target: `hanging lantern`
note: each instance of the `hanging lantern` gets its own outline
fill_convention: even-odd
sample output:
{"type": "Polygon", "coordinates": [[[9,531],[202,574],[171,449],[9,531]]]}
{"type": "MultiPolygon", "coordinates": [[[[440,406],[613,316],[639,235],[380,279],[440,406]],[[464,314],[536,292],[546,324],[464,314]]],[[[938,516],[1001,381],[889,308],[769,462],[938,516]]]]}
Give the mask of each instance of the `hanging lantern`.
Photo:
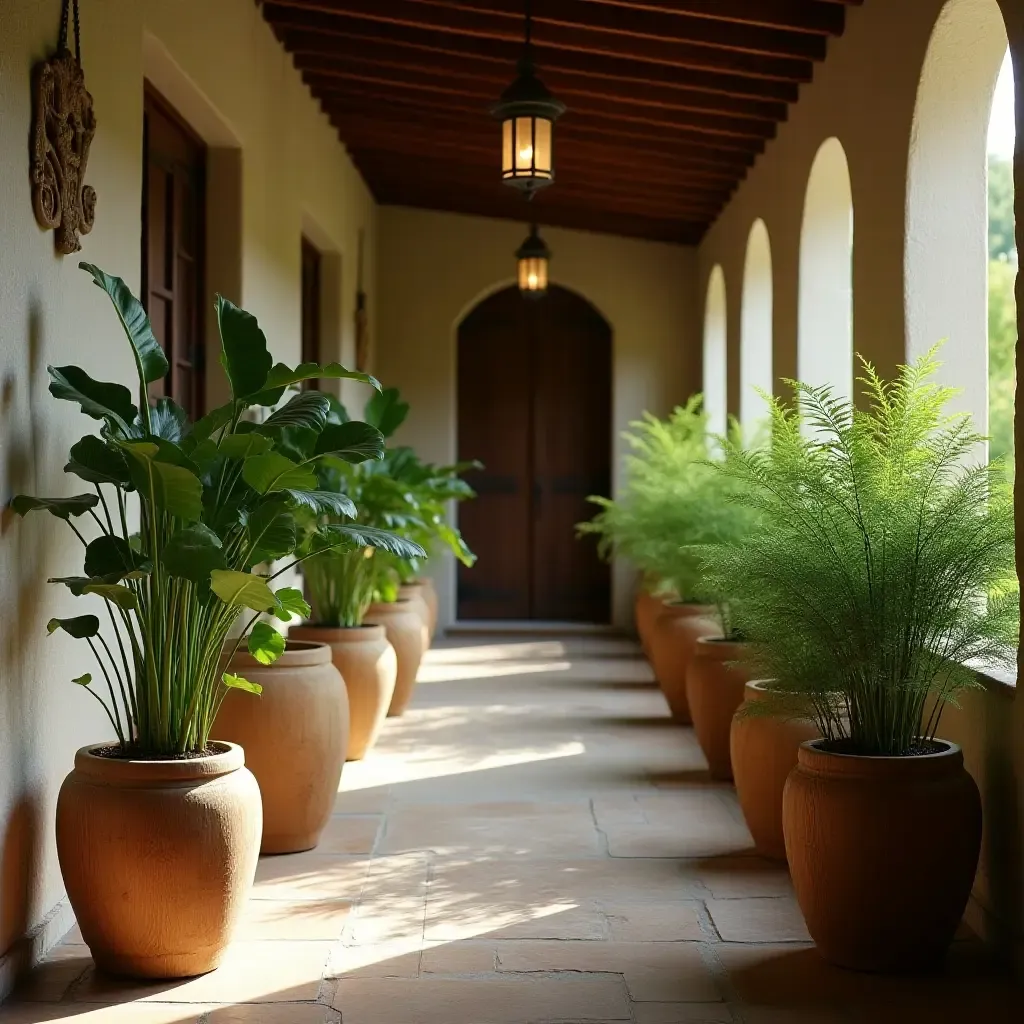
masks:
{"type": "Polygon", "coordinates": [[[538,190],[552,183],[554,176],[553,151],[553,124],[566,110],[565,104],[555,98],[535,74],[531,40],[532,26],[530,4],[527,0],[525,47],[518,64],[518,77],[504,92],[499,101],[492,109],[492,114],[502,121],[502,178],[505,183],[523,191],[529,199],[538,190]]]}
{"type": "Polygon", "coordinates": [[[518,283],[521,294],[526,298],[539,298],[545,296],[548,286],[548,266],[551,255],[551,251],[540,236],[536,225],[534,224],[529,235],[516,252],[518,264],[518,283]]]}

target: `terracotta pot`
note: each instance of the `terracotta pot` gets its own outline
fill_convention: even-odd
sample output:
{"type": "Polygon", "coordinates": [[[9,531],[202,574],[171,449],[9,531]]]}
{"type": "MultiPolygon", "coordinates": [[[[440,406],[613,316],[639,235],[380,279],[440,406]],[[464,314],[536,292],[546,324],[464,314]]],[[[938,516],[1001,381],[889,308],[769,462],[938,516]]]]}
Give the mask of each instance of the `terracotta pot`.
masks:
{"type": "Polygon", "coordinates": [[[364,625],[359,627],[341,628],[309,626],[293,627],[289,635],[297,639],[325,643],[331,648],[334,665],[342,675],[348,695],[349,717],[347,760],[361,760],[376,741],[393,697],[397,673],[397,660],[394,649],[387,640],[384,627],[379,625],[364,625]]]}
{"type": "Polygon", "coordinates": [[[904,757],[865,757],[832,753],[822,749],[825,740],[814,740],[800,746],[798,764],[789,777],[784,791],[783,818],[787,853],[797,898],[810,932],[825,959],[839,966],[866,971],[912,971],[936,967],[941,962],[961,919],[974,882],[981,842],[981,803],[977,785],[965,769],[959,746],[942,740],[938,753],[904,757]]]}
{"type": "Polygon", "coordinates": [[[691,719],[686,687],[687,670],[698,639],[717,635],[721,632],[714,609],[710,606],[681,603],[665,603],[655,622],[651,636],[651,659],[654,673],[668,704],[674,719],[682,723],[689,723],[691,719]]]}
{"type": "Polygon", "coordinates": [[[421,616],[408,600],[400,600],[390,603],[383,602],[371,605],[365,617],[365,623],[383,625],[388,639],[395,651],[397,659],[397,674],[394,692],[388,712],[388,716],[398,716],[403,713],[412,695],[421,661],[426,650],[425,627],[421,616]]]}
{"type": "Polygon", "coordinates": [[[431,639],[436,635],[439,611],[439,601],[435,583],[431,577],[425,576],[419,580],[423,587],[422,596],[427,606],[429,617],[429,624],[431,639]]]}
{"type": "Polygon", "coordinates": [[[758,853],[767,858],[784,861],[786,854],[782,823],[783,790],[788,776],[797,763],[799,748],[802,742],[820,737],[817,727],[808,718],[788,719],[764,715],[753,716],[742,713],[749,704],[763,701],[770,690],[771,681],[747,682],[744,700],[732,719],[730,734],[730,755],[738,799],[758,853]]]}
{"type": "Polygon", "coordinates": [[[262,824],[260,790],[239,746],[219,743],[220,753],[193,759],[146,761],[100,757],[91,752],[109,746],[109,742],[81,748],[75,756],[75,768],[62,783],[56,810],[56,847],[68,896],[86,942],[98,967],[111,974],[148,978],[184,977],[205,973],[218,966],[247,900],[256,869],[262,824]]]}
{"type": "Polygon", "coordinates": [[[663,599],[642,588],[636,591],[634,612],[636,629],[643,653],[649,660],[651,656],[651,635],[657,618],[661,613],[663,606],[663,599]]]}
{"type": "Polygon", "coordinates": [[[706,637],[696,640],[693,656],[688,667],[686,691],[695,732],[708,763],[711,778],[724,781],[732,779],[733,773],[730,751],[730,735],[733,716],[744,699],[744,690],[749,677],[749,670],[741,663],[746,645],[741,643],[706,637]]]}
{"type": "Polygon", "coordinates": [[[421,619],[423,626],[424,650],[430,649],[432,635],[430,610],[424,595],[424,584],[420,582],[413,582],[399,586],[399,600],[408,600],[421,619]]]}
{"type": "Polygon", "coordinates": [[[259,698],[239,690],[229,690],[214,725],[213,736],[239,744],[245,752],[246,763],[258,781],[263,801],[263,834],[261,852],[267,854],[294,853],[314,848],[333,811],[348,744],[349,711],[345,685],[333,662],[331,649],[324,644],[289,640],[284,653],[272,665],[264,666],[244,650],[231,659],[230,669],[264,688],[259,698]]]}

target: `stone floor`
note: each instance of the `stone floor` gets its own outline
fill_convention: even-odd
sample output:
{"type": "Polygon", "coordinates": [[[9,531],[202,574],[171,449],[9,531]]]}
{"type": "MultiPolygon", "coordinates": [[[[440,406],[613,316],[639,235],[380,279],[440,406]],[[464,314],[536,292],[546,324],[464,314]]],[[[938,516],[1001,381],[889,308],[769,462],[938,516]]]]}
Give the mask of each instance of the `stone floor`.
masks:
{"type": "Polygon", "coordinates": [[[70,934],[0,1013],[1,1024],[59,1021],[89,1024],[516,1024],[559,1022],[810,1024],[1005,1022],[1021,1019],[1022,994],[988,965],[976,941],[959,940],[943,976],[903,980],[851,974],[825,966],[810,944],[785,871],[755,857],[731,787],[710,782],[692,731],[674,726],[633,644],[612,638],[520,639],[475,637],[437,647],[424,667],[415,703],[403,719],[388,722],[381,744],[365,762],[347,765],[337,807],[320,847],[313,853],[262,859],[248,914],[222,968],[199,979],[152,985],[112,980],[95,973],[80,937],[70,934]]]}

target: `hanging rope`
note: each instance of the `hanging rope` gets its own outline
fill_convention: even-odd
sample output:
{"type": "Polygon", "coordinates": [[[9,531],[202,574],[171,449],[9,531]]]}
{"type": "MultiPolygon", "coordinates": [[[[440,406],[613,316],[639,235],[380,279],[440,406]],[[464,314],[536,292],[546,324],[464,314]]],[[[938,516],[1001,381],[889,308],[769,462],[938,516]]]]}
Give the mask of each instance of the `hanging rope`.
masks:
{"type": "Polygon", "coordinates": [[[525,0],[525,40],[526,48],[529,49],[532,38],[532,0],[525,0]]]}
{"type": "Polygon", "coordinates": [[[80,19],[79,0],[62,0],[61,26],[58,47],[58,52],[68,51],[69,22],[73,21],[76,62],[81,65],[80,19]]]}

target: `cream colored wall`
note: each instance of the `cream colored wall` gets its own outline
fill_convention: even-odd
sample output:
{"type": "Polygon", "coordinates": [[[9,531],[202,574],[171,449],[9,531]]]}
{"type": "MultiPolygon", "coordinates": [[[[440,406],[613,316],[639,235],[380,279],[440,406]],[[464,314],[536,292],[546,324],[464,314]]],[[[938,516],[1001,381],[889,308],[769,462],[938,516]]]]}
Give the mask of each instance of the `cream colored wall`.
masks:
{"type": "MultiPolygon", "coordinates": [[[[884,374],[947,334],[950,339],[942,352],[947,379],[966,388],[961,403],[987,422],[984,396],[987,342],[984,318],[985,261],[984,163],[979,158],[987,124],[986,88],[990,96],[1008,35],[1014,53],[1017,88],[1017,216],[1019,248],[1024,246],[1024,6],[1017,0],[1000,0],[1004,25],[991,0],[918,0],[847,7],[847,28],[790,111],[790,115],[701,244],[699,252],[700,295],[715,265],[725,267],[728,294],[730,410],[739,411],[740,288],[747,235],[756,219],[764,218],[771,239],[774,287],[774,368],[777,379],[796,375],[801,224],[808,176],[818,148],[833,135],[841,141],[848,159],[854,211],[853,276],[854,349],[874,361],[884,374]],[[928,49],[941,14],[944,28],[954,18],[962,32],[955,44],[928,49]],[[916,108],[922,77],[932,101],[916,108]],[[977,146],[973,157],[961,147],[977,146]]],[[[943,732],[963,745],[967,764],[982,790],[985,815],[984,846],[969,920],[1024,964],[1024,704],[1011,684],[990,680],[944,717],[943,732]]],[[[1024,474],[1018,472],[1018,537],[1024,538],[1024,474]]],[[[1018,417],[1017,451],[1024,454],[1024,417],[1018,417]]],[[[1018,316],[1024,316],[1024,283],[1018,278],[1018,316]]],[[[1024,539],[1017,562],[1024,577],[1024,539]]]]}
{"type": "MultiPolygon", "coordinates": [[[[367,291],[374,297],[375,207],[371,196],[251,0],[91,0],[82,10],[84,67],[99,123],[86,178],[98,191],[96,227],[83,241],[81,256],[139,286],[143,79],[147,74],[212,146],[209,221],[210,283],[258,315],[277,359],[296,362],[300,352],[300,238],[304,228],[335,255],[325,290],[342,289],[339,315],[336,301],[325,356],[351,362],[357,230],[367,228],[367,291]]],[[[46,364],[80,363],[96,376],[131,383],[132,365],[107,301],[77,268],[78,257],[57,258],[51,235],[38,229],[32,214],[28,170],[31,66],[52,51],[60,13],[60,0],[4,0],[0,17],[0,470],[3,503],[15,492],[69,494],[81,487],[62,473],[69,444],[96,425],[47,394],[46,364]]],[[[63,890],[52,841],[56,793],[78,746],[110,735],[100,708],[69,682],[85,668],[86,654],[69,638],[44,636],[48,617],[83,611],[82,603],[41,581],[79,570],[81,551],[55,520],[37,517],[21,522],[4,517],[0,535],[0,696],[0,955],[62,901],[63,890]]],[[[69,923],[60,910],[37,937],[38,944],[50,943],[69,923]]],[[[0,959],[0,996],[16,958],[0,959]]],[[[212,396],[222,393],[214,354],[210,376],[212,396]]]]}
{"type": "MultiPolygon", "coordinates": [[[[457,325],[479,300],[514,281],[514,251],[528,232],[525,224],[394,207],[380,208],[378,284],[382,300],[378,307],[378,370],[383,381],[399,387],[411,404],[411,414],[398,439],[414,445],[425,459],[448,463],[456,456],[455,342],[457,325]]],[[[613,437],[615,474],[621,473],[622,444],[617,435],[645,409],[662,415],[699,386],[699,370],[695,258],[693,249],[582,232],[549,228],[543,233],[554,254],[551,265],[552,281],[576,291],[595,305],[612,326],[614,350],[613,437]]],[[[434,570],[440,591],[442,625],[453,621],[455,605],[455,563],[446,560],[434,570]]],[[[628,623],[633,578],[627,566],[617,564],[614,575],[615,622],[628,623]]]]}

